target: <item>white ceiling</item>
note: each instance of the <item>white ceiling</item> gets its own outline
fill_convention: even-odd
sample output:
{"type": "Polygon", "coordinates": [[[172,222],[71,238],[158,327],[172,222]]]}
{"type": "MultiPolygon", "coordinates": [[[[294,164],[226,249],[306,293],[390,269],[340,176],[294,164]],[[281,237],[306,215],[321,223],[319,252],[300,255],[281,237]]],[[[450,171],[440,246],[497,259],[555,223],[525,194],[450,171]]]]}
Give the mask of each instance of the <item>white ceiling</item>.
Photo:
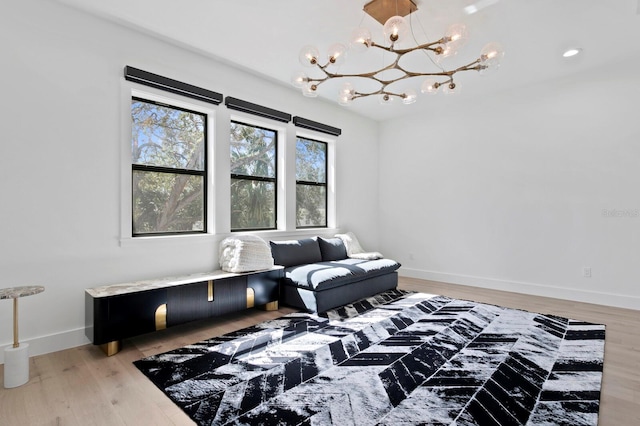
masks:
{"type": "MultiPolygon", "coordinates": [[[[380,105],[374,97],[356,100],[349,109],[376,120],[384,120],[404,114],[427,113],[433,108],[448,107],[472,98],[570,75],[590,68],[611,64],[627,63],[640,69],[640,25],[639,0],[414,0],[419,10],[410,16],[415,36],[419,42],[434,41],[441,37],[449,23],[464,22],[470,33],[470,41],[457,55],[442,62],[444,68],[452,68],[473,61],[487,42],[499,41],[507,52],[498,72],[485,75],[470,72],[455,78],[462,93],[454,97],[420,95],[414,105],[403,105],[397,101],[391,105],[380,105]],[[581,47],[584,53],[577,58],[565,59],[560,54],[569,46],[581,47]],[[464,7],[474,3],[480,5],[489,4],[474,14],[468,15],[463,12],[464,7]]],[[[304,69],[298,61],[298,53],[305,44],[317,45],[322,56],[330,44],[337,42],[347,43],[354,28],[364,26],[370,28],[375,42],[380,41],[381,25],[363,12],[365,0],[57,0],[61,2],[207,54],[293,88],[289,83],[293,73],[304,69]]],[[[362,72],[358,65],[363,61],[379,65],[384,59],[376,52],[371,51],[357,56],[351,53],[340,72],[362,72]]],[[[319,88],[320,96],[335,103],[339,83],[329,82],[319,88]]],[[[421,79],[415,78],[410,85],[419,90],[421,79]]]]}

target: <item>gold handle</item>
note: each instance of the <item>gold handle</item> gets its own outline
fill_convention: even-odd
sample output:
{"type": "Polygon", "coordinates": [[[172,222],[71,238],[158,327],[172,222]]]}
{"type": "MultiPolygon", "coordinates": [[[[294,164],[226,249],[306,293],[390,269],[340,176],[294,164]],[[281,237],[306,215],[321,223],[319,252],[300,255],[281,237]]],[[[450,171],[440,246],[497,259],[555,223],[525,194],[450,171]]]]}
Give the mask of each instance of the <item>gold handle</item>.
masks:
{"type": "Polygon", "coordinates": [[[213,302],[214,300],[214,295],[213,280],[209,280],[208,283],[208,299],[207,297],[208,302],[213,302]]]}
{"type": "Polygon", "coordinates": [[[155,312],[155,326],[156,330],[162,330],[167,328],[167,304],[161,304],[163,305],[159,305],[155,312]]]}
{"type": "Polygon", "coordinates": [[[13,321],[14,325],[13,330],[13,335],[14,339],[13,346],[14,348],[18,348],[19,346],[18,329],[18,299],[14,297],[13,301],[14,301],[13,307],[14,315],[13,321]]]}
{"type": "Polygon", "coordinates": [[[247,289],[247,308],[252,308],[254,307],[255,299],[255,293],[253,288],[249,287],[247,289]]]}

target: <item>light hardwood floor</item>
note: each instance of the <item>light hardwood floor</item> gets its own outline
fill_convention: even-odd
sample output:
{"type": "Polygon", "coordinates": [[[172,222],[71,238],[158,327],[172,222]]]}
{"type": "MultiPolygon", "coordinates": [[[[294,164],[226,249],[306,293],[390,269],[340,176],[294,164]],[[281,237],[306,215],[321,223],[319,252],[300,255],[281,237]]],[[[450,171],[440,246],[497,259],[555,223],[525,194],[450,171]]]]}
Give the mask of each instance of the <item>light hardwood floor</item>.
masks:
{"type": "MultiPolygon", "coordinates": [[[[143,357],[163,352],[216,335],[223,334],[292,312],[291,308],[282,308],[275,312],[266,312],[253,309],[220,318],[186,325],[126,340],[123,350],[113,357],[107,357],[96,347],[89,345],[31,358],[29,383],[19,388],[9,389],[0,388],[0,426],[27,425],[187,425],[192,423],[188,417],[135,368],[132,362],[143,357]]],[[[443,295],[543,313],[548,313],[597,323],[606,324],[605,358],[599,424],[603,426],[640,425],[640,311],[621,309],[589,304],[405,278],[400,278],[400,287],[405,289],[443,295]]],[[[0,382],[3,381],[3,369],[0,365],[0,382]]]]}

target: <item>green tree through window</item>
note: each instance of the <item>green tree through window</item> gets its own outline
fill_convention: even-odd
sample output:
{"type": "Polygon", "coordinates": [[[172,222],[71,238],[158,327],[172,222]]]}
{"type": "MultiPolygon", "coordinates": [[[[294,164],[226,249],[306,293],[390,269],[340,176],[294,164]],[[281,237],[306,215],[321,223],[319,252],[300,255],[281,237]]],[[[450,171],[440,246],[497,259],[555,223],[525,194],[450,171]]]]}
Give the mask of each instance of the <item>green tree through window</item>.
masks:
{"type": "Polygon", "coordinates": [[[277,131],[236,122],[231,122],[230,150],[231,154],[231,231],[250,230],[275,229],[277,217],[276,210],[276,198],[277,178],[276,171],[277,131]]]}
{"type": "Polygon", "coordinates": [[[313,227],[327,227],[327,143],[302,138],[298,138],[296,146],[296,222],[298,228],[313,227]]]}
{"type": "Polygon", "coordinates": [[[131,142],[132,164],[132,232],[134,236],[185,233],[199,233],[206,232],[206,115],[199,113],[134,97],[131,102],[132,136],[131,142]]]}

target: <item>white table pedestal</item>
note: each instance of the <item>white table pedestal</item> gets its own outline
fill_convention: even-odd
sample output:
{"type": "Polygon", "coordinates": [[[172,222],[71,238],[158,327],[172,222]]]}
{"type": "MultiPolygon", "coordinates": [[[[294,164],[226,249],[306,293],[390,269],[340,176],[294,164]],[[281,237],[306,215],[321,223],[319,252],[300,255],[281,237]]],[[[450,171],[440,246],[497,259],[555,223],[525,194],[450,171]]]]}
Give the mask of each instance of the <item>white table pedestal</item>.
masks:
{"type": "Polygon", "coordinates": [[[18,335],[18,298],[32,295],[40,293],[44,291],[44,286],[24,286],[18,287],[0,289],[0,299],[13,299],[13,346],[4,349],[5,360],[4,369],[4,388],[12,388],[20,386],[28,382],[29,376],[29,367],[28,344],[24,343],[20,345],[18,335]]]}
{"type": "Polygon", "coordinates": [[[4,348],[4,388],[12,388],[20,386],[28,382],[29,378],[29,365],[28,344],[22,343],[19,347],[15,348],[11,346],[4,348]]]}

